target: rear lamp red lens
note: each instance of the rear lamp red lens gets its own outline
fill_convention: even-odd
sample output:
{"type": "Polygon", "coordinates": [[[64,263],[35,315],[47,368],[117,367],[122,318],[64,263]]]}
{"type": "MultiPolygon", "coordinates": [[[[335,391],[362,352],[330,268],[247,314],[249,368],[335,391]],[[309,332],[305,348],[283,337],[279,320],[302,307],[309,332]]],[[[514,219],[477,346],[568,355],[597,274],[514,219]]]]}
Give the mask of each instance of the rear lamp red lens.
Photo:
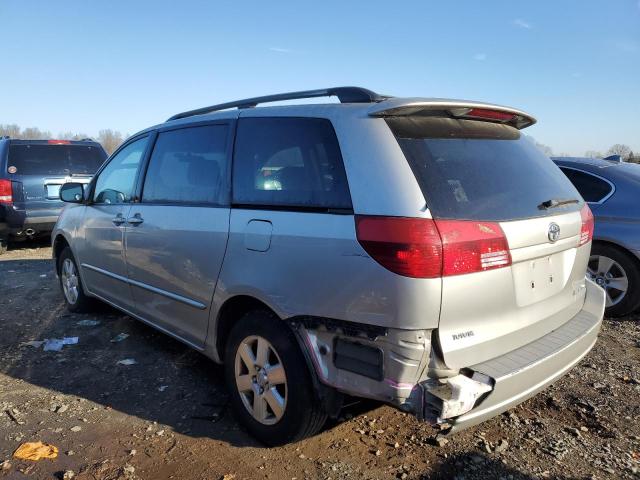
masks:
{"type": "Polygon", "coordinates": [[[594,231],[594,219],[593,215],[589,206],[586,203],[580,211],[582,223],[579,244],[581,246],[587,243],[592,240],[594,231]]]}
{"type": "Polygon", "coordinates": [[[436,224],[442,239],[443,249],[443,276],[454,275],[483,271],[511,265],[511,255],[506,237],[499,224],[491,222],[463,221],[453,220],[437,220],[436,224]]]}
{"type": "Polygon", "coordinates": [[[357,238],[367,253],[375,260],[390,271],[405,276],[417,278],[432,278],[478,272],[512,265],[507,239],[499,224],[490,222],[421,219],[416,218],[367,216],[356,216],[357,238]]]}
{"type": "Polygon", "coordinates": [[[10,204],[13,202],[12,193],[12,185],[10,180],[4,179],[0,179],[0,204],[10,204]]]}
{"type": "Polygon", "coordinates": [[[442,248],[439,235],[433,220],[429,219],[398,217],[366,216],[356,216],[356,222],[357,238],[367,253],[385,268],[400,275],[417,278],[434,278],[441,276],[441,262],[442,248]]]}

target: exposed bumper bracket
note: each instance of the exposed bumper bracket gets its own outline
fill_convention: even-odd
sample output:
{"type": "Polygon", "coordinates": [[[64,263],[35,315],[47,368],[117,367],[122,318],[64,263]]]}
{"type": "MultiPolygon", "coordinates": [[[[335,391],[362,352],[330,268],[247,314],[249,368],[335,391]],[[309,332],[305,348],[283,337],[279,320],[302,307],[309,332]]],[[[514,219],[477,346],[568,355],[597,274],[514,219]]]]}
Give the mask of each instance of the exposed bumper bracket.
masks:
{"type": "Polygon", "coordinates": [[[441,423],[450,418],[459,416],[471,410],[482,396],[489,392],[493,389],[492,381],[488,376],[475,372],[471,378],[461,374],[441,381],[431,382],[423,382],[420,386],[424,389],[425,409],[430,411],[425,413],[425,418],[431,417],[435,417],[436,423],[441,423]]]}

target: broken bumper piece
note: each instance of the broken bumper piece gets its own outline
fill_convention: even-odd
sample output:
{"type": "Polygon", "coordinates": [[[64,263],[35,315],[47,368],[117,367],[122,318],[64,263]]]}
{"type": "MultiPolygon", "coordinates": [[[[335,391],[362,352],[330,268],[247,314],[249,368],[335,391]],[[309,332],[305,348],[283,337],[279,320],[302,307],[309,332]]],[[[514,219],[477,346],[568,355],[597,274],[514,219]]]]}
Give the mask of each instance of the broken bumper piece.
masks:
{"type": "Polygon", "coordinates": [[[423,419],[430,422],[440,423],[445,422],[452,426],[447,433],[453,433],[472,426],[494,417],[533,396],[568,372],[589,352],[595,343],[601,326],[603,314],[603,291],[598,288],[589,288],[583,309],[569,321],[557,329],[527,345],[499,357],[471,367],[466,370],[473,373],[471,378],[459,376],[448,379],[445,386],[428,381],[421,383],[423,394],[423,419]],[[492,384],[491,390],[480,393],[488,378],[492,384]],[[477,394],[477,399],[471,409],[467,408],[477,394]]]}
{"type": "Polygon", "coordinates": [[[430,380],[420,384],[423,397],[423,407],[422,418],[430,423],[443,423],[450,419],[467,413],[475,406],[478,400],[493,389],[492,381],[489,377],[475,372],[471,378],[461,374],[443,380],[430,380]]]}

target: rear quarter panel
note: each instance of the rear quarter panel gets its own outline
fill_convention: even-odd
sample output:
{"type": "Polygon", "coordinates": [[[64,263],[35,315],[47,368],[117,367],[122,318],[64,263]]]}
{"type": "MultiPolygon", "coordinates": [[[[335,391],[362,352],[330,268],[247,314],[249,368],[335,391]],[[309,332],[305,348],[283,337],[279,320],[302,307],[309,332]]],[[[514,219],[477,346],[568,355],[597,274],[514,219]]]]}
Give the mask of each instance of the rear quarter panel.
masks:
{"type": "MultiPolygon", "coordinates": [[[[231,212],[228,247],[215,294],[212,321],[208,343],[214,343],[211,333],[216,331],[216,313],[227,300],[237,295],[247,295],[257,298],[269,306],[282,318],[301,316],[315,316],[401,329],[432,329],[438,326],[441,297],[441,279],[417,279],[400,276],[387,270],[370,257],[357,241],[354,215],[347,215],[265,210],[247,210],[234,208],[231,212]],[[247,249],[248,224],[253,220],[270,221],[273,227],[268,250],[263,252],[247,249]]],[[[286,108],[271,107],[243,110],[242,117],[278,116],[327,118],[331,121],[337,136],[348,180],[354,214],[359,215],[383,215],[431,218],[424,197],[398,144],[383,118],[370,118],[361,107],[344,105],[338,109],[333,106],[318,105],[286,108]]]]}
{"type": "MultiPolygon", "coordinates": [[[[354,215],[330,214],[232,208],[228,246],[214,298],[213,312],[218,312],[222,305],[233,296],[249,295],[267,304],[282,318],[301,316],[315,316],[401,329],[431,329],[437,327],[440,310],[441,279],[417,279],[400,276],[387,270],[369,257],[357,240],[354,215]],[[253,220],[271,222],[272,228],[268,251],[257,251],[247,248],[247,239],[251,234],[249,223],[253,220]]],[[[352,200],[354,214],[402,216],[430,218],[423,195],[397,142],[383,119],[369,117],[359,108],[329,108],[319,105],[298,110],[269,108],[269,116],[292,116],[326,118],[332,121],[341,150],[352,200]]],[[[264,116],[266,108],[243,111],[242,116],[264,116]]],[[[216,331],[216,318],[214,313],[210,333],[216,331]]]]}
{"type": "Polygon", "coordinates": [[[250,295],[266,303],[282,318],[304,315],[323,317],[382,326],[411,329],[433,328],[437,326],[440,304],[440,279],[411,279],[390,272],[369,258],[357,241],[353,216],[293,212],[244,210],[234,209],[231,213],[229,242],[214,299],[216,310],[228,299],[237,295],[250,295]],[[249,250],[246,244],[248,222],[256,219],[272,222],[273,228],[269,249],[265,252],[249,250]]]}

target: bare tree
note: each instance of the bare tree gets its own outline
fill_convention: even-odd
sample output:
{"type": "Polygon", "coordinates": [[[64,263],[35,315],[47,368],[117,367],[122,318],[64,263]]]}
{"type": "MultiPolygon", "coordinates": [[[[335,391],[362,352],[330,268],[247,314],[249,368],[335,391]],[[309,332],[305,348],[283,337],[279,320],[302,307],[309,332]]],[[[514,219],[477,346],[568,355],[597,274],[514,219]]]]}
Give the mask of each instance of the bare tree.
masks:
{"type": "Polygon", "coordinates": [[[585,157],[591,158],[600,159],[604,158],[604,155],[600,152],[592,150],[590,150],[585,152],[585,157]]]}
{"type": "Polygon", "coordinates": [[[43,131],[36,127],[30,127],[23,130],[16,124],[7,124],[5,125],[0,125],[0,136],[8,135],[12,138],[27,139],[44,139],[51,138],[51,133],[48,131],[43,131]]]}
{"type": "Polygon", "coordinates": [[[19,138],[21,131],[20,127],[16,124],[0,124],[0,137],[7,136],[9,136],[13,138],[19,138]]]}
{"type": "Polygon", "coordinates": [[[122,134],[118,131],[114,131],[110,129],[106,129],[100,131],[98,135],[98,140],[102,145],[109,155],[124,141],[122,134]]]}
{"type": "Polygon", "coordinates": [[[621,156],[623,160],[627,160],[629,157],[630,152],[631,154],[631,149],[629,146],[622,144],[614,144],[607,152],[607,156],[614,155],[619,155],[621,156]]]}
{"type": "Polygon", "coordinates": [[[68,132],[60,132],[56,137],[56,139],[65,140],[82,140],[87,138],[91,138],[87,134],[83,133],[74,133],[70,131],[66,131],[68,132]]]}
{"type": "MultiPolygon", "coordinates": [[[[28,139],[32,140],[41,139],[50,139],[54,138],[68,140],[80,140],[92,137],[82,132],[61,132],[56,136],[52,136],[51,132],[41,130],[35,127],[31,127],[23,129],[16,124],[0,124],[0,137],[7,136],[17,139],[28,139]]],[[[123,136],[121,132],[108,129],[99,131],[98,140],[110,155],[129,135],[123,136]]]]}
{"type": "Polygon", "coordinates": [[[21,134],[21,138],[30,140],[43,139],[47,139],[52,138],[51,132],[47,131],[43,131],[36,127],[28,127],[23,130],[21,134]]]}

